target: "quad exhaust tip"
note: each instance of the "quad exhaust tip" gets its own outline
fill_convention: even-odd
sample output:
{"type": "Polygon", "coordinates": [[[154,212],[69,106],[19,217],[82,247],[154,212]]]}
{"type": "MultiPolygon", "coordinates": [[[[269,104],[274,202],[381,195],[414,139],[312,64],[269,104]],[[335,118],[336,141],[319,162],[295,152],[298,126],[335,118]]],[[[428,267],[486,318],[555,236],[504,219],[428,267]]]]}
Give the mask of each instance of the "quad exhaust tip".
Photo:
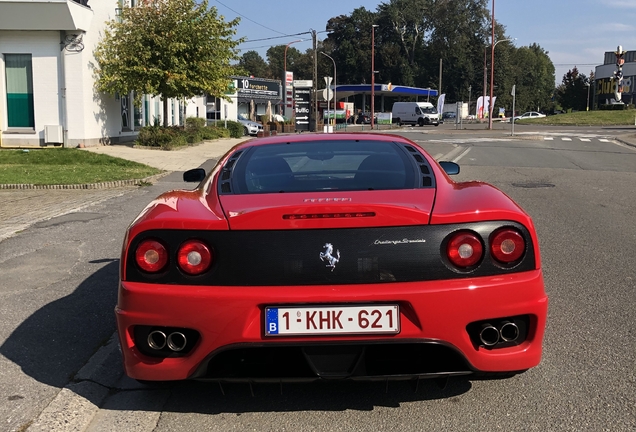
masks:
{"type": "Polygon", "coordinates": [[[147,345],[154,350],[162,350],[167,346],[171,351],[178,352],[182,351],[186,347],[187,339],[183,333],[179,332],[173,332],[166,336],[165,332],[158,330],[150,332],[147,338],[147,345]]]}
{"type": "Polygon", "coordinates": [[[489,323],[484,323],[481,327],[479,338],[482,344],[487,347],[492,347],[499,343],[512,342],[516,341],[520,334],[517,324],[511,321],[502,321],[497,328],[489,323]]]}
{"type": "Polygon", "coordinates": [[[154,330],[148,335],[147,342],[150,347],[155,350],[159,350],[163,349],[166,345],[167,338],[165,333],[158,330],[154,330]]]}
{"type": "Polygon", "coordinates": [[[167,341],[167,345],[170,350],[177,352],[182,351],[185,347],[187,343],[187,338],[183,333],[179,332],[173,332],[168,336],[167,341]]]}
{"type": "Polygon", "coordinates": [[[514,342],[519,336],[519,329],[517,325],[513,322],[508,321],[504,321],[501,326],[499,331],[501,338],[504,342],[514,342]]]}
{"type": "Polygon", "coordinates": [[[482,325],[482,328],[479,334],[480,341],[486,346],[490,347],[495,345],[498,343],[500,335],[499,330],[491,324],[486,323],[482,325]]]}

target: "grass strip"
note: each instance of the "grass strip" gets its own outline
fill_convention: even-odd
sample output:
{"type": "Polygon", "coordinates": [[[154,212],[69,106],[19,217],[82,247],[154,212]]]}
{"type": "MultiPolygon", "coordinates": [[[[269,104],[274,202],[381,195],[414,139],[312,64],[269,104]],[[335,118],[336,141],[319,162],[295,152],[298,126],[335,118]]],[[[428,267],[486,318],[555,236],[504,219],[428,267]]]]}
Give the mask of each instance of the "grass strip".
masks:
{"type": "Polygon", "coordinates": [[[0,150],[0,184],[24,184],[47,185],[86,184],[122,180],[140,179],[162,172],[157,169],[135,162],[100,154],[68,148],[12,150],[5,149],[0,150]]]}
{"type": "Polygon", "coordinates": [[[596,111],[585,111],[563,114],[553,115],[538,119],[533,119],[514,121],[522,124],[535,124],[565,126],[601,126],[624,125],[632,125],[636,124],[636,110],[598,110],[596,111]]]}

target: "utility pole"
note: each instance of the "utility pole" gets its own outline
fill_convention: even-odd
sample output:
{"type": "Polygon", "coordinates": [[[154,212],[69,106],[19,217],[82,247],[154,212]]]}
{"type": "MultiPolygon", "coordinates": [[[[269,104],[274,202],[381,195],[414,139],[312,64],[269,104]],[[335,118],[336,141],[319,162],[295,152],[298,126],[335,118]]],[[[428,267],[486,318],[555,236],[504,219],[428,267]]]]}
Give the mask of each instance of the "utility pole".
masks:
{"type": "Polygon", "coordinates": [[[439,97],[442,93],[442,58],[440,58],[439,71],[439,80],[438,95],[439,97]]]}
{"type": "Polygon", "coordinates": [[[494,61],[495,39],[495,0],[492,0],[492,18],[491,23],[492,27],[491,44],[491,67],[490,86],[489,109],[489,124],[488,129],[491,130],[493,124],[492,120],[492,116],[494,111],[493,96],[494,86],[494,61]]]}
{"type": "Polygon", "coordinates": [[[318,119],[318,114],[317,87],[317,75],[318,77],[317,68],[317,37],[316,30],[311,29],[312,39],[313,43],[314,71],[313,70],[312,96],[314,99],[314,110],[315,108],[312,124],[313,122],[313,130],[314,132],[318,130],[318,125],[317,127],[318,119]]]}
{"type": "Polygon", "coordinates": [[[372,71],[371,82],[371,116],[370,121],[371,129],[375,128],[374,127],[375,105],[374,106],[375,92],[375,59],[374,61],[375,53],[375,28],[380,26],[375,24],[372,25],[371,54],[371,67],[372,71]]]}
{"type": "Polygon", "coordinates": [[[487,63],[486,50],[486,46],[484,49],[484,77],[483,88],[482,109],[482,119],[484,118],[485,114],[485,105],[487,89],[487,63]]]}

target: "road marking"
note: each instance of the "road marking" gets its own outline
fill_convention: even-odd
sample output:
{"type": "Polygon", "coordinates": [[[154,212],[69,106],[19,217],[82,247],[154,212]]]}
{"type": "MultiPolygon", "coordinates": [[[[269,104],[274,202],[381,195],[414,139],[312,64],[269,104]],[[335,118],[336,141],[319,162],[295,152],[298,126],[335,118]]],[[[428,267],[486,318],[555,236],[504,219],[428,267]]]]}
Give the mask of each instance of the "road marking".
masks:
{"type": "Polygon", "coordinates": [[[561,140],[564,141],[572,141],[572,139],[568,137],[562,137],[561,140]]]}
{"type": "Polygon", "coordinates": [[[555,137],[550,137],[544,136],[544,140],[552,141],[554,138],[555,137]]]}
{"type": "Polygon", "coordinates": [[[591,140],[587,138],[580,138],[579,137],[580,141],[585,142],[590,142],[591,140]]]}
{"type": "Polygon", "coordinates": [[[607,143],[611,141],[608,139],[599,139],[600,143],[601,142],[607,143]]]}
{"type": "Polygon", "coordinates": [[[439,153],[435,155],[434,158],[435,160],[439,160],[443,155],[442,153],[439,153]]]}
{"type": "Polygon", "coordinates": [[[457,146],[456,144],[453,144],[455,148],[446,154],[442,156],[441,155],[441,160],[448,161],[449,161],[464,149],[464,147],[457,146]]]}
{"type": "Polygon", "coordinates": [[[467,154],[471,151],[472,147],[468,147],[459,155],[454,159],[452,161],[456,163],[467,154]]]}

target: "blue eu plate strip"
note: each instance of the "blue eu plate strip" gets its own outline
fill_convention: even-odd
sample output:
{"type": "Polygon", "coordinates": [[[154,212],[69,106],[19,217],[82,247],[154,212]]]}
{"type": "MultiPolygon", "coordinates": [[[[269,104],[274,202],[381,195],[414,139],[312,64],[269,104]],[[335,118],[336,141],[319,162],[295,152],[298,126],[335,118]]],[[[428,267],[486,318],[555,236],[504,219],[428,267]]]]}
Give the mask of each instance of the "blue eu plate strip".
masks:
{"type": "Polygon", "coordinates": [[[266,334],[274,335],[278,334],[278,308],[267,308],[266,311],[266,334]]]}

